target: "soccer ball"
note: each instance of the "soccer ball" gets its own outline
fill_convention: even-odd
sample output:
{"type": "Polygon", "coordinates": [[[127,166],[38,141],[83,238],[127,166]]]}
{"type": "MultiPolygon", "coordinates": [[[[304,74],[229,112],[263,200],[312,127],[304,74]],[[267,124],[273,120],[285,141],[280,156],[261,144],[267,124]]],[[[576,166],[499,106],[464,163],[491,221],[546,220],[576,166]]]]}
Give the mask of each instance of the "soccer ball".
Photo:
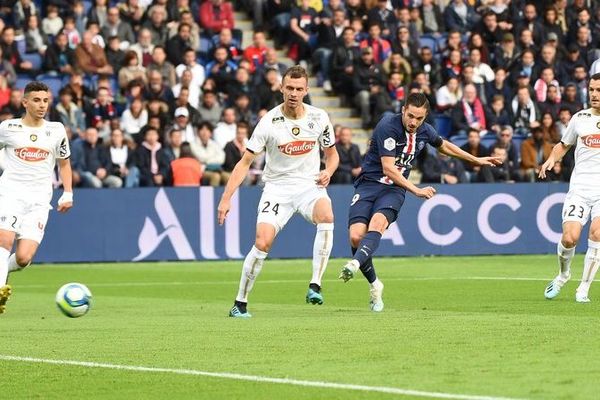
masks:
{"type": "Polygon", "coordinates": [[[80,283],[67,283],[58,290],[55,300],[60,311],[65,315],[71,318],[76,318],[84,315],[90,310],[92,299],[92,295],[89,289],[84,285],[80,283]]]}

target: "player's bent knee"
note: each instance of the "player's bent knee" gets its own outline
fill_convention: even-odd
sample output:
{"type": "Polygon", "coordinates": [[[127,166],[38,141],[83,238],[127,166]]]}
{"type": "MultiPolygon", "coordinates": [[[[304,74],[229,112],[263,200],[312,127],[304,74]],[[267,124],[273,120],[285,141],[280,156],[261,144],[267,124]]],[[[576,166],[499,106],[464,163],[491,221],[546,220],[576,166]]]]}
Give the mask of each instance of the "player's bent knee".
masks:
{"type": "Polygon", "coordinates": [[[16,263],[22,268],[24,268],[30,265],[33,257],[29,255],[26,255],[17,253],[15,259],[16,263]]]}
{"type": "Polygon", "coordinates": [[[258,237],[257,237],[255,241],[255,247],[259,250],[268,253],[272,245],[272,241],[267,240],[266,238],[258,237]]]}
{"type": "Polygon", "coordinates": [[[351,232],[350,235],[350,240],[352,247],[353,247],[357,248],[360,243],[361,239],[362,241],[363,234],[358,232],[351,232]]]}
{"type": "Polygon", "coordinates": [[[590,230],[589,237],[589,239],[595,242],[600,242],[600,229],[593,229],[595,230],[590,230]]]}

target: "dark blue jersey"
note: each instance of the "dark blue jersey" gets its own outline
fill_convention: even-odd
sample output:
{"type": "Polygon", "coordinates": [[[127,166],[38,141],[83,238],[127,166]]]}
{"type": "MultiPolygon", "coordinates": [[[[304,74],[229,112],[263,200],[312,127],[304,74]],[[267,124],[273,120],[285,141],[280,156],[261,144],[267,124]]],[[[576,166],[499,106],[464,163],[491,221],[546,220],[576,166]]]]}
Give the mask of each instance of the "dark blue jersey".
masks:
{"type": "Polygon", "coordinates": [[[382,118],[375,128],[365,157],[362,166],[362,171],[357,182],[363,180],[374,181],[393,186],[393,182],[387,177],[383,173],[381,157],[386,156],[394,157],[396,166],[402,173],[404,177],[408,179],[410,171],[418,154],[425,149],[427,143],[437,148],[442,145],[443,140],[431,125],[424,123],[418,128],[415,134],[409,134],[403,127],[401,114],[394,114],[382,118]]]}

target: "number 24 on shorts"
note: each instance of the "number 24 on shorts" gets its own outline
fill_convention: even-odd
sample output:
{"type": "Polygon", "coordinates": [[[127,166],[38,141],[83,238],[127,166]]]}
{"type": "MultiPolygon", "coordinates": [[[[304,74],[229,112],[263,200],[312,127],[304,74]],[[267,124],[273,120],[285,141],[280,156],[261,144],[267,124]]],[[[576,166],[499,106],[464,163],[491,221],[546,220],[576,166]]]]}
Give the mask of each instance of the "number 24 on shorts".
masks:
{"type": "Polygon", "coordinates": [[[271,211],[275,213],[275,215],[278,215],[279,209],[279,203],[275,203],[271,208],[271,202],[269,201],[265,201],[261,207],[262,207],[262,213],[267,213],[271,212],[271,211]]]}

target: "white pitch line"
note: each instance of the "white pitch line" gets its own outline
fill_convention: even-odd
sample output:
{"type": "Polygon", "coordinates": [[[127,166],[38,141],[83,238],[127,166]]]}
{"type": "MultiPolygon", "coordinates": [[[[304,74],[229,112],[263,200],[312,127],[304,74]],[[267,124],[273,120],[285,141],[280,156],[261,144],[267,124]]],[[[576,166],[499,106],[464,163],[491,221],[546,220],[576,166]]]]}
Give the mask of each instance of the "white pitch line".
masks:
{"type": "Polygon", "coordinates": [[[190,369],[180,369],[126,365],[69,360],[48,359],[5,355],[0,355],[0,360],[9,361],[83,367],[130,371],[136,372],[165,373],[181,375],[203,376],[207,377],[266,383],[270,383],[287,385],[356,391],[373,392],[409,396],[423,397],[439,399],[474,400],[520,400],[513,398],[458,394],[412,390],[393,387],[359,385],[317,381],[301,380],[286,378],[281,378],[221,372],[212,372],[190,369]]]}
{"type": "MultiPolygon", "coordinates": [[[[238,284],[238,279],[230,281],[175,281],[153,282],[105,282],[97,283],[87,282],[86,285],[94,287],[126,287],[131,286],[135,287],[168,286],[208,285],[217,285],[238,284]]],[[[414,277],[410,278],[388,278],[384,281],[441,281],[480,280],[484,281],[489,280],[496,281],[532,281],[549,282],[550,278],[518,277],[447,277],[443,278],[414,277]]],[[[305,280],[259,280],[260,284],[304,283],[308,281],[305,280]]],[[[26,284],[17,286],[20,288],[46,288],[56,286],[49,284],[26,284]]],[[[323,282],[339,282],[339,279],[324,279],[323,282]]]]}

